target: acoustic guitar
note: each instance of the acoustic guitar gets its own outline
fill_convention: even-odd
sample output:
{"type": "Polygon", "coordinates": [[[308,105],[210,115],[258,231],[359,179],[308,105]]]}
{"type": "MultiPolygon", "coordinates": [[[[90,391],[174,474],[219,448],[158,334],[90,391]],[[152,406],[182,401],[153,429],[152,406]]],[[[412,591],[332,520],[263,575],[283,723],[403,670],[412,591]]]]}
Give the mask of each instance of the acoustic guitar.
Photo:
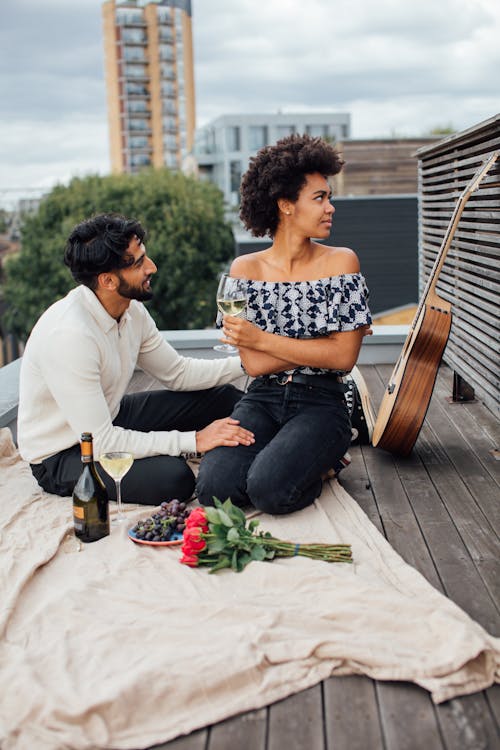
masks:
{"type": "Polygon", "coordinates": [[[432,394],[438,370],[451,328],[451,304],[436,294],[437,280],[466,203],[497,159],[500,151],[496,151],[483,162],[459,197],[412,323],[404,345],[385,391],[378,413],[372,436],[372,444],[395,454],[406,456],[411,452],[422,426],[432,394]]]}

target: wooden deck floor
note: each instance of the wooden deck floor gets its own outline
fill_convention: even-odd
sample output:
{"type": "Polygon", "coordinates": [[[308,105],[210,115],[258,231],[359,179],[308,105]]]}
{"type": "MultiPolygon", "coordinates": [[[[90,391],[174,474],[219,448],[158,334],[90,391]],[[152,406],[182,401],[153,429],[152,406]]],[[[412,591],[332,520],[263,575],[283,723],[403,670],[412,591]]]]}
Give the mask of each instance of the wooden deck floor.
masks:
{"type": "MultiPolygon", "coordinates": [[[[452,391],[452,374],[445,366],[440,372],[429,410],[412,456],[401,460],[370,446],[356,447],[351,451],[353,462],[340,481],[400,555],[491,633],[500,636],[499,591],[500,464],[494,451],[500,447],[500,425],[498,419],[480,403],[452,404],[447,401],[452,391]]],[[[154,748],[159,750],[499,750],[500,686],[434,707],[427,692],[410,683],[382,682],[356,676],[331,679],[265,708],[244,714],[154,748]]],[[[361,368],[369,387],[374,406],[378,407],[392,368],[388,366],[367,366],[361,368]]]]}

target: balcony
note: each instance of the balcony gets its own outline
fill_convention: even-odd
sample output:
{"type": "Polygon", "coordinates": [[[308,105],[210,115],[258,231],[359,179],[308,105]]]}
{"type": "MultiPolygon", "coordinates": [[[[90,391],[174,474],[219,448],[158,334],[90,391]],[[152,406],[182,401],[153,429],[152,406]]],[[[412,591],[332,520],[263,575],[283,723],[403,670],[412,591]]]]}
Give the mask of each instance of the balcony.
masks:
{"type": "MultiPolygon", "coordinates": [[[[401,460],[370,446],[351,447],[352,464],[342,473],[340,482],[401,557],[491,633],[498,629],[498,612],[494,605],[495,535],[493,530],[498,497],[498,470],[493,453],[499,424],[483,403],[450,404],[452,372],[442,366],[421,435],[411,456],[401,460]]],[[[435,706],[426,692],[412,683],[377,681],[364,676],[330,677],[269,706],[241,714],[161,745],[162,750],[228,747],[256,750],[271,748],[314,748],[318,750],[383,750],[422,750],[476,750],[496,747],[497,729],[495,717],[500,691],[498,686],[435,706]]],[[[376,328],[373,336],[363,344],[360,365],[376,408],[405,337],[405,326],[376,328]]],[[[0,369],[0,426],[10,426],[15,436],[20,359],[0,369]]],[[[165,338],[184,355],[213,358],[212,346],[220,336],[216,331],[165,331],[165,338]]],[[[155,387],[150,378],[138,370],[131,383],[131,392],[155,387]]]]}
{"type": "Polygon", "coordinates": [[[148,71],[148,66],[145,64],[134,64],[128,63],[122,66],[123,76],[125,79],[148,80],[149,76],[148,71]]]}

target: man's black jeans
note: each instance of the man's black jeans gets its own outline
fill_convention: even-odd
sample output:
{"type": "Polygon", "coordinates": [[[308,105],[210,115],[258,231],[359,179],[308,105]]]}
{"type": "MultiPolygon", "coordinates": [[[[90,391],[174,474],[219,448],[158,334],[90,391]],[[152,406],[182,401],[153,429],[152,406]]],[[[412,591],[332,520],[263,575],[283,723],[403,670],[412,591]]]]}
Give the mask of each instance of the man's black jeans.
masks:
{"type": "MultiPolygon", "coordinates": [[[[178,392],[163,390],[136,393],[125,396],[122,400],[119,413],[113,422],[116,426],[144,432],[170,430],[189,431],[202,429],[215,420],[229,416],[243,394],[231,384],[200,391],[178,392]]],[[[122,501],[156,506],[163,500],[175,498],[186,501],[192,497],[195,485],[195,478],[191,469],[183,457],[161,455],[136,460],[122,481],[122,501]]],[[[80,454],[80,445],[77,444],[44,460],[41,464],[31,464],[32,472],[40,485],[47,492],[64,496],[70,496],[82,469],[80,454]]],[[[100,474],[106,485],[110,499],[116,499],[115,482],[101,469],[100,474]]]]}

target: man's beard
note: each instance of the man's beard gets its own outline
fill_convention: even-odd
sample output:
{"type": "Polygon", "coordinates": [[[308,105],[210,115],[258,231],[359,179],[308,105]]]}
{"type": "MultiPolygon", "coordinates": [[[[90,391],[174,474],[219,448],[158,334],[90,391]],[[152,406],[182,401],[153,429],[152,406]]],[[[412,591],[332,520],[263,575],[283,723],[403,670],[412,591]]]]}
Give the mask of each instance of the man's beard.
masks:
{"type": "Polygon", "coordinates": [[[117,291],[124,298],[132,300],[145,301],[152,299],[153,294],[151,287],[147,292],[143,287],[133,286],[127,283],[118,272],[119,284],[117,291]]]}

